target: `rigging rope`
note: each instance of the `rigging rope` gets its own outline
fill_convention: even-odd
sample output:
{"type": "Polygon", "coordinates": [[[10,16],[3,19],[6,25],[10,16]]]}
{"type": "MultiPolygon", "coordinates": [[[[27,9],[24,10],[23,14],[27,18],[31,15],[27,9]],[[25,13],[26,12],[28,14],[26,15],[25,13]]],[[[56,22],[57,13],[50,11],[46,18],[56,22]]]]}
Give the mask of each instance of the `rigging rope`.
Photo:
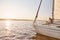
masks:
{"type": "Polygon", "coordinates": [[[39,4],[39,5],[35,18],[33,23],[35,23],[36,20],[38,16],[39,11],[42,3],[42,0],[41,0],[39,4]]]}

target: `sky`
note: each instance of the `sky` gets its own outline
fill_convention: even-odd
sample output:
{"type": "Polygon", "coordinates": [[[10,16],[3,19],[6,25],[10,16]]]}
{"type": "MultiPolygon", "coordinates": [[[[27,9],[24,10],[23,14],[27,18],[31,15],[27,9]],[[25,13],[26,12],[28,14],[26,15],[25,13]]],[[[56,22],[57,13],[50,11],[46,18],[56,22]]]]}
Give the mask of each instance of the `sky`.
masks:
{"type": "MultiPolygon", "coordinates": [[[[0,0],[0,18],[9,19],[14,19],[12,18],[17,19],[34,19],[37,11],[40,0],[0,0]]],[[[41,8],[39,12],[38,19],[48,19],[46,18],[51,17],[51,14],[52,10],[51,12],[52,8],[52,0],[43,0],[42,3],[41,8]]]]}

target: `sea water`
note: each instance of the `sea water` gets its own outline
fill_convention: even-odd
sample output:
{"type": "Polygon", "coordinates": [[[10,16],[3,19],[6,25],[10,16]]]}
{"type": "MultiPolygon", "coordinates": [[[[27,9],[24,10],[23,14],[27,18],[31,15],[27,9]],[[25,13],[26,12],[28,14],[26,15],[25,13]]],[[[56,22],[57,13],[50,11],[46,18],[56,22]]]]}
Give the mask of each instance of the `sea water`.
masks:
{"type": "Polygon", "coordinates": [[[7,20],[5,21],[0,21],[0,40],[36,40],[31,38],[36,34],[35,31],[34,27],[33,26],[33,21],[11,21],[7,20]]]}

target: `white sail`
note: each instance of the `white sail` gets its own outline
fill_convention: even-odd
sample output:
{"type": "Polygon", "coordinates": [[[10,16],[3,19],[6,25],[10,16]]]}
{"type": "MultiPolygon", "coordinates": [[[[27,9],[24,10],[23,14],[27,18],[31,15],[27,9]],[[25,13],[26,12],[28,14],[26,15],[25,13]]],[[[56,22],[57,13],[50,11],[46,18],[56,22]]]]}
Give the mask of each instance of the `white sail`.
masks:
{"type": "Polygon", "coordinates": [[[54,0],[54,18],[56,19],[60,19],[60,0],[54,0]]]}

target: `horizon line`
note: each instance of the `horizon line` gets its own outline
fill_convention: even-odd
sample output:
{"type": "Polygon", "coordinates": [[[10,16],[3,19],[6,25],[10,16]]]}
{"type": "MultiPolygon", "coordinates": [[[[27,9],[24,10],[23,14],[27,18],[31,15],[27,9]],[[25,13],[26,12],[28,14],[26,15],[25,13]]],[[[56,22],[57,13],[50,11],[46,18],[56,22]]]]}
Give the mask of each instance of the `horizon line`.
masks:
{"type": "MultiPolygon", "coordinates": [[[[13,18],[10,19],[0,18],[0,21],[8,20],[15,21],[34,21],[34,19],[11,19],[13,18]]],[[[38,19],[37,21],[44,21],[39,19],[38,19]]]]}

